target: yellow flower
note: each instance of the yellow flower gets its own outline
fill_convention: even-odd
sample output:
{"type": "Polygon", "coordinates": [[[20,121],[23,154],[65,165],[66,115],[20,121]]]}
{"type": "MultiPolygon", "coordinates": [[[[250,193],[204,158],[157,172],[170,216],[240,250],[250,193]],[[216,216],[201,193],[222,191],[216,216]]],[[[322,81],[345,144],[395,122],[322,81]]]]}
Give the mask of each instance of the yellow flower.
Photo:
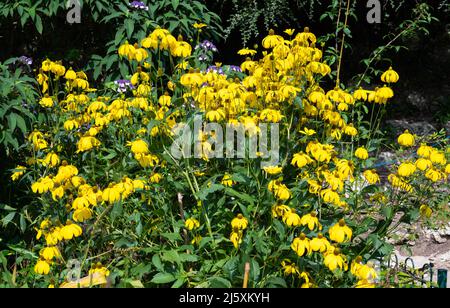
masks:
{"type": "Polygon", "coordinates": [[[435,164],[446,165],[447,163],[447,161],[445,155],[442,151],[440,151],[433,149],[433,150],[430,155],[430,160],[435,164]]]}
{"type": "Polygon", "coordinates": [[[100,145],[100,141],[94,137],[90,136],[85,136],[87,137],[81,137],[77,144],[77,153],[84,152],[90,150],[95,147],[97,147],[100,145]]]}
{"type": "Polygon", "coordinates": [[[169,96],[168,92],[164,92],[166,93],[160,97],[159,100],[159,104],[162,106],[170,106],[171,104],[171,100],[172,100],[171,96],[169,96]]]}
{"type": "Polygon", "coordinates": [[[47,261],[51,261],[55,258],[60,258],[61,256],[59,249],[55,246],[49,246],[51,247],[47,247],[43,248],[40,252],[40,255],[43,259],[47,261]]]}
{"type": "Polygon", "coordinates": [[[149,152],[148,146],[146,142],[145,141],[141,139],[137,139],[137,140],[128,143],[129,146],[131,146],[131,152],[134,154],[148,154],[149,152]]]}
{"type": "Polygon", "coordinates": [[[73,212],[73,220],[76,222],[83,222],[91,218],[93,214],[92,210],[86,207],[83,208],[79,208],[73,212]]]}
{"type": "Polygon", "coordinates": [[[240,55],[245,56],[254,56],[257,52],[258,51],[251,49],[245,48],[238,51],[239,56],[240,55]]]}
{"type": "Polygon", "coordinates": [[[450,174],[450,164],[447,164],[445,168],[445,172],[446,174],[450,174]]]}
{"type": "Polygon", "coordinates": [[[284,272],[284,275],[288,276],[289,275],[300,275],[300,273],[299,269],[296,265],[296,264],[291,262],[289,259],[286,259],[281,262],[284,272]]]}
{"type": "Polygon", "coordinates": [[[36,264],[34,267],[34,272],[38,274],[45,275],[47,275],[50,271],[50,264],[45,260],[40,259],[36,264]]]}
{"type": "Polygon", "coordinates": [[[146,50],[142,48],[137,48],[137,46],[135,46],[135,51],[133,57],[136,61],[141,62],[144,60],[146,60],[148,58],[148,54],[146,50]]]}
{"type": "Polygon", "coordinates": [[[200,223],[197,219],[193,218],[190,218],[185,221],[185,227],[189,230],[191,230],[196,229],[200,227],[200,223]]]}
{"type": "Polygon", "coordinates": [[[407,147],[411,147],[415,145],[415,139],[413,135],[408,132],[410,131],[406,130],[405,132],[398,137],[398,143],[402,146],[407,147]]]}
{"type": "Polygon", "coordinates": [[[82,233],[82,231],[81,227],[76,224],[72,223],[71,221],[67,221],[66,225],[65,226],[61,228],[60,232],[62,236],[65,240],[69,240],[75,237],[79,237],[82,233]]]}
{"type": "Polygon", "coordinates": [[[299,237],[296,237],[293,241],[291,245],[291,247],[297,254],[300,257],[308,253],[309,254],[311,250],[310,245],[310,241],[306,236],[304,233],[301,233],[299,237]]]}
{"type": "Polygon", "coordinates": [[[242,243],[242,239],[243,235],[242,231],[236,230],[237,231],[233,231],[230,235],[230,240],[233,244],[236,249],[238,249],[239,245],[240,244],[242,243]]]}
{"type": "Polygon", "coordinates": [[[364,280],[359,280],[356,285],[355,288],[375,288],[375,283],[372,282],[368,280],[366,280],[362,279],[364,280]]]}
{"type": "Polygon", "coordinates": [[[206,115],[206,119],[207,119],[211,122],[219,122],[224,119],[226,118],[225,113],[222,109],[218,109],[216,110],[212,110],[207,112],[206,115]]]}
{"type": "Polygon", "coordinates": [[[418,148],[417,152],[417,156],[418,155],[424,158],[429,158],[434,149],[432,149],[434,148],[425,144],[423,144],[418,148]]]}
{"type": "Polygon", "coordinates": [[[346,262],[346,257],[340,253],[340,249],[338,248],[331,248],[325,255],[324,261],[324,265],[328,267],[331,271],[334,271],[339,268],[341,270],[347,271],[348,267],[348,266],[346,262]]]}
{"type": "Polygon", "coordinates": [[[291,193],[289,189],[283,184],[281,184],[277,186],[274,193],[277,198],[281,200],[287,200],[291,198],[291,193]]]}
{"type": "Polygon", "coordinates": [[[173,50],[172,54],[176,57],[181,57],[185,58],[191,56],[192,52],[192,48],[191,45],[186,42],[180,42],[180,41],[174,46],[176,46],[173,50]]]}
{"type": "Polygon", "coordinates": [[[316,212],[312,212],[301,217],[301,225],[304,226],[308,226],[308,229],[312,231],[317,228],[321,229],[322,227],[317,217],[317,213],[316,212]]]}
{"type": "Polygon", "coordinates": [[[278,110],[269,109],[265,109],[261,112],[260,117],[260,119],[263,121],[271,122],[272,123],[276,123],[280,122],[283,117],[281,114],[282,113],[278,110]]]}
{"type": "Polygon", "coordinates": [[[279,205],[277,204],[272,207],[272,216],[275,218],[284,217],[284,216],[286,213],[291,211],[291,210],[288,206],[284,205],[279,205]]]}
{"type": "Polygon", "coordinates": [[[191,244],[194,245],[198,245],[200,244],[202,239],[203,239],[202,236],[197,234],[191,241],[191,244]]]}
{"type": "Polygon", "coordinates": [[[443,174],[440,171],[433,168],[431,168],[425,173],[425,177],[426,177],[430,180],[434,182],[436,182],[442,179],[443,178],[443,174]]]}
{"type": "Polygon", "coordinates": [[[51,65],[52,67],[53,62],[48,59],[47,59],[42,62],[41,67],[42,71],[47,72],[49,72],[51,69],[51,65]]]}
{"type": "Polygon", "coordinates": [[[72,81],[76,79],[77,77],[76,73],[74,73],[76,72],[71,69],[73,68],[71,68],[68,70],[67,71],[65,75],[65,78],[68,80],[72,80],[72,81]]]}
{"type": "Polygon", "coordinates": [[[206,25],[208,24],[202,23],[194,23],[193,26],[195,29],[201,29],[208,26],[206,25]]]}
{"type": "Polygon", "coordinates": [[[356,100],[367,101],[368,99],[368,92],[360,87],[359,89],[355,91],[353,95],[356,100]]]}
{"type": "Polygon", "coordinates": [[[432,167],[432,162],[429,160],[425,158],[419,158],[415,163],[416,167],[420,170],[423,171],[427,170],[427,169],[432,167]]]}
{"type": "Polygon", "coordinates": [[[287,29],[283,32],[289,35],[290,36],[292,36],[294,34],[295,30],[296,29],[287,29]]]}
{"type": "Polygon", "coordinates": [[[397,72],[392,69],[392,67],[390,67],[387,71],[382,74],[381,78],[382,82],[389,83],[397,83],[399,79],[399,76],[397,72]]]}
{"type": "Polygon", "coordinates": [[[300,133],[308,136],[311,136],[316,134],[316,131],[312,129],[309,129],[305,127],[304,130],[301,130],[300,133]]]}
{"type": "Polygon", "coordinates": [[[235,218],[232,219],[231,224],[231,225],[233,229],[242,230],[246,229],[248,225],[248,221],[242,214],[238,214],[235,218]]]}
{"type": "Polygon", "coordinates": [[[283,221],[286,225],[290,227],[294,226],[300,226],[301,222],[301,219],[299,215],[297,214],[295,209],[293,207],[291,210],[284,213],[283,217],[283,221]]]}
{"type": "Polygon", "coordinates": [[[15,171],[11,176],[12,181],[15,181],[19,179],[25,172],[27,168],[23,166],[18,165],[14,170],[15,171]]]}
{"type": "Polygon", "coordinates": [[[43,166],[55,167],[59,164],[60,160],[58,156],[58,155],[53,152],[51,152],[47,154],[43,161],[43,166]]]}
{"type": "Polygon", "coordinates": [[[121,194],[120,190],[116,187],[112,186],[114,187],[109,187],[102,191],[102,200],[111,204],[120,200],[121,198],[121,194]]]}
{"type": "Polygon", "coordinates": [[[432,213],[433,212],[431,208],[426,205],[421,205],[420,208],[420,215],[423,217],[427,217],[427,218],[431,217],[432,213]]]}
{"type": "Polygon", "coordinates": [[[352,236],[352,231],[346,224],[343,218],[341,220],[330,228],[328,232],[331,240],[336,242],[339,243],[347,242],[351,240],[352,236]]]}
{"type": "Polygon", "coordinates": [[[221,181],[221,184],[225,186],[230,187],[234,184],[236,183],[234,182],[229,174],[225,174],[221,181]]]}
{"type": "Polygon", "coordinates": [[[322,187],[317,181],[313,180],[308,180],[308,187],[309,185],[308,191],[312,194],[318,195],[321,191],[322,187]]]}
{"type": "Polygon", "coordinates": [[[263,168],[266,173],[272,175],[276,175],[282,172],[282,167],[276,166],[267,166],[263,168]]]}
{"type": "Polygon", "coordinates": [[[70,131],[76,129],[80,127],[80,125],[77,120],[66,120],[63,125],[65,130],[68,131],[70,131]]]}
{"type": "Polygon", "coordinates": [[[330,203],[335,205],[339,205],[340,203],[340,198],[338,194],[336,192],[329,188],[328,188],[321,191],[320,194],[321,197],[325,203],[330,203]]]}
{"type": "Polygon", "coordinates": [[[269,35],[264,38],[262,42],[263,47],[267,49],[276,47],[278,45],[282,43],[283,43],[284,39],[280,36],[275,34],[274,30],[271,29],[269,32],[269,35]]]}
{"type": "Polygon", "coordinates": [[[154,183],[158,183],[162,180],[163,176],[159,173],[155,173],[151,175],[150,178],[150,182],[154,183]]]}
{"type": "Polygon", "coordinates": [[[136,51],[135,47],[127,42],[126,43],[122,45],[119,47],[118,52],[119,56],[123,57],[127,57],[129,59],[133,59],[134,56],[136,51]]]}
{"type": "Polygon", "coordinates": [[[45,236],[46,244],[49,246],[53,246],[59,244],[57,243],[63,239],[63,237],[61,233],[61,228],[59,227],[54,227],[49,233],[45,234],[45,236]]]}
{"type": "Polygon", "coordinates": [[[360,159],[363,160],[364,160],[368,159],[369,155],[368,151],[363,147],[358,148],[355,152],[355,156],[360,159]]]}
{"type": "Polygon", "coordinates": [[[39,104],[43,107],[48,108],[52,107],[54,103],[52,98],[47,95],[46,96],[42,98],[39,102],[39,104]]]}
{"type": "Polygon", "coordinates": [[[310,156],[302,152],[294,154],[291,164],[298,167],[298,168],[302,168],[307,165],[313,162],[313,161],[310,157],[310,156]]]}
{"type": "Polygon", "coordinates": [[[402,163],[398,168],[398,174],[403,177],[408,177],[412,175],[416,171],[416,167],[415,164],[408,162],[404,162],[406,163],[402,163]]]}
{"type": "Polygon", "coordinates": [[[42,194],[47,192],[54,188],[54,184],[53,180],[49,177],[48,176],[38,180],[37,182],[33,183],[31,187],[33,192],[36,193],[42,194]]]}
{"type": "Polygon", "coordinates": [[[377,175],[376,170],[367,170],[363,172],[364,179],[365,178],[369,184],[373,185],[380,182],[380,178],[378,174],[377,175]]]}
{"type": "Polygon", "coordinates": [[[414,191],[413,190],[413,187],[409,184],[404,181],[400,178],[393,174],[391,174],[388,176],[388,180],[392,185],[392,186],[400,188],[405,191],[410,192],[414,191]]]}
{"type": "Polygon", "coordinates": [[[98,273],[105,277],[107,277],[110,275],[110,271],[100,263],[96,263],[91,266],[91,268],[88,273],[91,275],[98,273]]]}
{"type": "Polygon", "coordinates": [[[320,252],[323,253],[329,250],[330,246],[331,246],[328,240],[320,233],[319,233],[316,238],[313,238],[310,242],[310,246],[312,251],[316,252],[320,252]]]}

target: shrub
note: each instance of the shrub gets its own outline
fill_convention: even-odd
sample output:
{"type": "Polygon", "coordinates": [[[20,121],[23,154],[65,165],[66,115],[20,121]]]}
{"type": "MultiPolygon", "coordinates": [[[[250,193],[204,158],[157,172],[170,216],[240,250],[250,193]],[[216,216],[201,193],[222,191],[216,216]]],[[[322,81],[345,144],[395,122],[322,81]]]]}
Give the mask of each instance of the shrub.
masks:
{"type": "MultiPolygon", "coordinates": [[[[17,280],[26,283],[32,266],[35,273],[34,286],[75,286],[67,280],[92,274],[93,280],[83,279],[82,286],[105,284],[107,277],[114,286],[153,286],[157,285],[219,287],[241,286],[245,270],[243,264],[250,264],[250,287],[375,287],[377,273],[368,261],[390,255],[392,247],[385,239],[397,223],[394,218],[401,214],[401,221],[412,221],[433,209],[450,171],[445,143],[438,138],[422,140],[407,131],[399,137],[396,147],[403,158],[401,164],[392,164],[389,176],[376,170],[377,152],[381,147],[380,116],[394,95],[392,87],[400,78],[392,68],[380,76],[384,85],[375,89],[344,89],[340,84],[326,92],[321,86],[322,79],[330,74],[331,69],[322,59],[322,51],[315,47],[316,36],[307,29],[297,34],[288,31],[284,37],[271,32],[261,43],[266,50],[260,57],[255,50],[243,49],[238,53],[246,58],[240,66],[211,66],[214,47],[210,41],[198,42],[195,48],[181,38],[175,38],[168,30],[157,28],[136,45],[125,43],[118,48],[119,61],[133,72],[127,78],[98,89],[92,89],[85,72],[74,71],[49,60],[43,61],[38,79],[42,95],[33,106],[49,116],[48,122],[37,127],[28,136],[22,152],[29,158],[22,165],[27,169],[13,175],[14,179],[29,183],[36,215],[30,219],[36,231],[36,241],[30,241],[27,247],[34,262],[21,264],[17,280]],[[205,122],[244,127],[248,138],[259,135],[262,122],[279,126],[279,163],[260,165],[269,157],[246,143],[240,148],[247,154],[242,158],[212,159],[211,152],[226,150],[218,148],[219,133],[194,124],[198,115],[205,122]],[[198,151],[199,157],[176,156],[171,148],[180,137],[179,128],[194,128],[195,139],[187,137],[198,151]],[[438,143],[416,147],[421,142],[438,143]]],[[[275,129],[269,136],[277,142],[275,129]]]]}

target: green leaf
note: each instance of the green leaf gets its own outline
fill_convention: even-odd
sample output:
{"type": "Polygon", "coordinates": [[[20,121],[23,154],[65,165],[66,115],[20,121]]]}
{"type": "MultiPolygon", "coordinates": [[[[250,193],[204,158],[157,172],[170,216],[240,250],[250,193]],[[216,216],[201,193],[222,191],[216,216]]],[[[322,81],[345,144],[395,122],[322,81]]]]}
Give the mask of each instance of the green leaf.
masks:
{"type": "Polygon", "coordinates": [[[22,116],[18,115],[16,117],[17,122],[17,126],[21,131],[24,134],[28,133],[27,132],[27,127],[25,121],[22,116]]]}
{"type": "Polygon", "coordinates": [[[172,274],[168,273],[157,273],[153,278],[151,281],[152,283],[159,284],[164,284],[169,283],[176,280],[176,279],[172,274]]]}
{"type": "Polygon", "coordinates": [[[224,186],[219,184],[212,184],[211,186],[203,189],[198,193],[198,198],[204,201],[206,200],[208,195],[210,194],[221,190],[224,189],[224,186]]]}
{"type": "Polygon", "coordinates": [[[118,201],[120,202],[116,202],[114,205],[110,215],[112,221],[113,221],[117,218],[122,215],[123,211],[123,209],[122,202],[118,201]]]}
{"type": "Polygon", "coordinates": [[[6,227],[12,220],[14,218],[16,214],[16,212],[11,212],[2,219],[3,227],[6,227]]]}
{"type": "Polygon", "coordinates": [[[194,262],[198,261],[199,257],[196,255],[184,253],[183,253],[179,255],[181,261],[184,262],[194,262]]]}
{"type": "Polygon", "coordinates": [[[226,188],[225,191],[228,195],[239,198],[240,199],[250,204],[250,205],[254,205],[254,202],[255,198],[245,193],[241,193],[231,188],[226,188]]]}
{"type": "Polygon", "coordinates": [[[134,24],[134,20],[130,19],[126,19],[125,22],[125,28],[127,33],[127,37],[130,41],[132,39],[132,35],[134,30],[135,25],[134,24]]]}
{"type": "Polygon", "coordinates": [[[155,254],[152,258],[152,262],[158,270],[162,271],[163,270],[163,266],[161,262],[161,260],[159,256],[160,255],[155,254]]]}
{"type": "Polygon", "coordinates": [[[226,279],[221,277],[216,276],[208,279],[208,281],[210,285],[211,288],[231,288],[231,286],[232,286],[230,281],[226,279]]]}
{"type": "Polygon", "coordinates": [[[171,1],[173,9],[176,10],[177,10],[178,6],[179,6],[180,2],[179,0],[173,0],[171,1]]]}
{"type": "Polygon", "coordinates": [[[167,251],[163,252],[162,257],[163,260],[173,263],[177,263],[179,264],[181,263],[181,259],[180,256],[177,251],[173,250],[169,250],[171,251],[167,251]]]}
{"type": "Polygon", "coordinates": [[[179,277],[171,287],[172,288],[179,288],[184,284],[185,280],[185,278],[181,277],[180,278],[179,277]]]}
{"type": "Polygon", "coordinates": [[[38,15],[36,15],[35,25],[37,30],[40,33],[38,34],[42,34],[43,30],[43,26],[41,17],[38,15]]]}
{"type": "Polygon", "coordinates": [[[131,285],[134,288],[144,288],[144,286],[140,280],[127,280],[127,283],[131,285]]]}
{"type": "Polygon", "coordinates": [[[13,133],[15,129],[17,124],[17,120],[16,115],[17,114],[13,113],[9,115],[8,114],[8,119],[9,129],[11,132],[12,133],[13,133]]]}

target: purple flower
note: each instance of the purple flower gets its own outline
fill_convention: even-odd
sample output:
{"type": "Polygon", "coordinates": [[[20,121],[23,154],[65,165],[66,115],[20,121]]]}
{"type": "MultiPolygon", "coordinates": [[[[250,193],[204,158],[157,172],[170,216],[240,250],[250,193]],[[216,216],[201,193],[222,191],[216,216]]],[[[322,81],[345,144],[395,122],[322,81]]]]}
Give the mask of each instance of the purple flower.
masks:
{"type": "Polygon", "coordinates": [[[219,74],[224,75],[223,69],[224,68],[215,66],[211,66],[207,68],[206,72],[211,72],[219,74]]]}
{"type": "Polygon", "coordinates": [[[131,82],[130,80],[122,79],[114,81],[114,82],[118,87],[117,91],[120,93],[124,93],[125,92],[129,89],[134,89],[134,87],[131,82]]]}
{"type": "Polygon", "coordinates": [[[206,55],[200,55],[198,58],[199,61],[204,62],[208,61],[209,59],[210,58],[206,55]]]}
{"type": "Polygon", "coordinates": [[[33,62],[32,58],[26,57],[27,56],[22,56],[18,58],[17,61],[25,65],[32,65],[33,63],[33,62]]]}
{"type": "Polygon", "coordinates": [[[129,6],[135,9],[138,9],[148,11],[149,7],[145,5],[146,4],[140,1],[134,1],[130,3],[129,2],[129,6]]]}
{"type": "Polygon", "coordinates": [[[207,40],[205,40],[194,48],[196,49],[196,50],[201,48],[202,49],[206,51],[210,51],[217,52],[218,50],[216,46],[211,42],[207,40]]]}
{"type": "Polygon", "coordinates": [[[229,67],[231,71],[238,72],[242,72],[241,68],[239,66],[231,65],[229,67]]]}

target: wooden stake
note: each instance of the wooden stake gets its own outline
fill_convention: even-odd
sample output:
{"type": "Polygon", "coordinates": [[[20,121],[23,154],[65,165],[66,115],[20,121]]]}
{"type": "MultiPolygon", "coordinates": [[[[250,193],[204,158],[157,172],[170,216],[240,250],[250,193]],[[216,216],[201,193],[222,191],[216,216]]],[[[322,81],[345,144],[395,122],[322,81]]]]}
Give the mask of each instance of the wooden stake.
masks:
{"type": "Polygon", "coordinates": [[[245,264],[245,271],[244,275],[243,288],[247,288],[248,284],[249,277],[250,271],[250,264],[251,263],[247,262],[245,264]]]}

